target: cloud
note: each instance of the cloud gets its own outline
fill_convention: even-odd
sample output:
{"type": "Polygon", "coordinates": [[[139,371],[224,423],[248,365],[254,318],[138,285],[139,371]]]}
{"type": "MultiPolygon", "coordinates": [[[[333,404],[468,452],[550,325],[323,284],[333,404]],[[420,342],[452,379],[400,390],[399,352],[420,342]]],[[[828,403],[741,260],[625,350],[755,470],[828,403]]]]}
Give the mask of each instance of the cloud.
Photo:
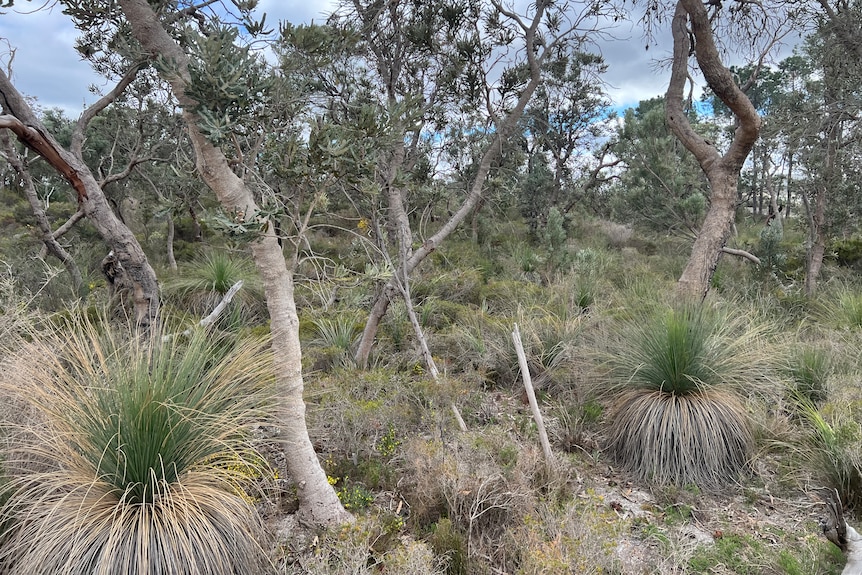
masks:
{"type": "Polygon", "coordinates": [[[12,57],[12,82],[22,94],[35,98],[41,108],[61,108],[76,117],[86,104],[92,103],[96,98],[88,89],[89,85],[104,86],[106,81],[95,73],[87,62],[83,60],[74,49],[76,33],[68,17],[64,15],[58,7],[36,11],[25,11],[29,4],[15,3],[22,8],[10,9],[0,17],[0,61],[5,69],[12,57]]]}
{"type": "MultiPolygon", "coordinates": [[[[111,85],[92,71],[88,63],[80,58],[73,47],[77,33],[70,20],[58,7],[26,13],[29,3],[16,3],[16,10],[9,10],[0,17],[0,36],[16,51],[13,65],[14,83],[23,94],[37,98],[38,105],[44,108],[59,107],[75,118],[85,106],[95,101],[96,97],[89,89],[92,84],[103,90],[110,89],[111,85]]],[[[649,48],[638,23],[639,14],[631,13],[629,21],[608,22],[609,27],[589,50],[601,53],[609,67],[604,79],[614,107],[620,109],[635,105],[640,101],[665,94],[669,77],[669,67],[661,62],[669,60],[672,45],[669,30],[657,29],[649,48]]],[[[324,20],[336,7],[336,0],[261,0],[258,12],[266,12],[268,27],[276,28],[278,20],[296,23],[324,20]]],[[[8,62],[9,52],[0,44],[0,66],[8,62]]]]}

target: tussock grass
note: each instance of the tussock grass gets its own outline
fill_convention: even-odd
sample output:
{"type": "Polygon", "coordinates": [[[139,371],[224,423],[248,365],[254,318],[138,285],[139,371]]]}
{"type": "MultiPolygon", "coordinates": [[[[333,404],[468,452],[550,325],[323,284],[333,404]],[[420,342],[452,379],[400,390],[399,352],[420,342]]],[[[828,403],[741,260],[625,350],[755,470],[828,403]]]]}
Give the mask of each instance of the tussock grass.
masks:
{"type": "Polygon", "coordinates": [[[265,303],[261,283],[250,257],[218,250],[208,250],[190,262],[181,264],[178,273],[167,277],[163,283],[163,292],[167,302],[174,304],[195,316],[201,317],[209,314],[231,287],[239,280],[243,280],[243,287],[236,295],[227,314],[222,321],[244,321],[248,322],[263,316],[265,312],[265,303]]]}
{"type": "Polygon", "coordinates": [[[640,479],[651,483],[715,487],[735,480],[744,468],[753,444],[753,434],[744,398],[755,393],[769,368],[768,351],[763,344],[765,326],[723,309],[700,307],[684,307],[663,311],[653,316],[624,320],[620,326],[620,335],[609,347],[606,358],[610,401],[607,422],[607,449],[617,462],[640,479]]]}
{"type": "Polygon", "coordinates": [[[34,409],[35,418],[8,428],[15,440],[4,464],[10,480],[5,489],[8,499],[0,510],[7,527],[0,550],[0,571],[21,574],[159,574],[188,575],[204,573],[243,574],[260,572],[264,562],[260,524],[249,495],[244,491],[250,470],[264,466],[245,432],[251,422],[259,421],[268,402],[271,376],[265,341],[232,342],[199,330],[188,339],[154,337],[145,341],[100,324],[79,320],[60,333],[37,339],[19,350],[9,367],[1,392],[34,409]]]}

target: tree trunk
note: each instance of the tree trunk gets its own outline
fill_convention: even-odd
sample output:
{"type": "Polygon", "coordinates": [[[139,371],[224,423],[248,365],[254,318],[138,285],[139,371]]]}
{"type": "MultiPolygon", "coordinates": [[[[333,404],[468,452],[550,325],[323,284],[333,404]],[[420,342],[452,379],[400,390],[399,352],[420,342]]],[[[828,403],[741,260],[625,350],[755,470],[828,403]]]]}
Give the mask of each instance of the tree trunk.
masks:
{"type": "Polygon", "coordinates": [[[729,237],[736,217],[737,174],[721,173],[719,174],[710,174],[710,205],[699,233],[692,247],[690,258],[677,283],[677,293],[691,299],[702,299],[706,294],[723,248],[729,237]]]}
{"type": "Polygon", "coordinates": [[[806,208],[809,212],[809,247],[806,259],[806,272],[804,288],[806,295],[813,296],[816,292],[825,254],[827,238],[826,221],[826,207],[829,193],[840,180],[836,168],[836,162],[842,139],[842,113],[839,109],[839,99],[835,86],[838,80],[836,71],[828,64],[823,71],[825,87],[824,94],[824,107],[826,111],[822,129],[823,133],[821,146],[824,156],[812,213],[810,203],[806,203],[806,208]]]}
{"type": "MultiPolygon", "coordinates": [[[[537,31],[548,5],[543,3],[538,3],[532,22],[528,27],[519,21],[524,32],[524,39],[527,47],[525,51],[530,76],[517,101],[509,112],[497,122],[496,129],[488,146],[483,153],[468,193],[462,204],[437,232],[412,253],[402,268],[407,276],[451,234],[454,230],[458,228],[467,216],[473,214],[482,198],[485,181],[491,170],[494,161],[501,155],[503,143],[515,129],[523,111],[542,81],[541,70],[542,63],[548,53],[553,50],[556,39],[545,39],[547,43],[540,51],[536,46],[537,31]]],[[[367,367],[368,360],[381,319],[385,314],[391,298],[398,294],[397,279],[393,277],[378,294],[360,339],[355,356],[356,364],[362,368],[367,367]]],[[[504,12],[502,5],[495,4],[498,10],[504,12]]],[[[396,205],[400,205],[403,211],[403,204],[399,198],[396,205]]]]}
{"type": "MultiPolygon", "coordinates": [[[[253,257],[263,282],[270,318],[280,434],[288,471],[295,482],[300,503],[299,514],[305,521],[315,525],[335,525],[352,519],[351,515],[344,509],[320,464],[308,434],[306,422],[298,319],[294,297],[293,273],[287,267],[282,249],[270,221],[265,232],[251,244],[253,257]]],[[[188,57],[164,29],[147,0],[120,0],[120,5],[131,25],[133,35],[153,57],[161,57],[173,64],[176,74],[163,72],[181,106],[196,157],[197,169],[204,181],[215,193],[224,209],[238,213],[253,214],[258,212],[253,193],[231,169],[224,153],[206,139],[197,127],[197,116],[193,113],[196,103],[184,93],[189,82],[188,57]]]]}
{"type": "Polygon", "coordinates": [[[167,213],[167,235],[166,242],[167,258],[169,267],[172,271],[176,271],[178,268],[175,256],[174,249],[175,225],[172,213],[167,213]]]}
{"type": "Polygon", "coordinates": [[[25,100],[13,86],[4,72],[0,69],[0,96],[3,107],[9,115],[0,116],[0,129],[5,128],[15,133],[18,139],[41,156],[56,170],[68,180],[77,193],[79,206],[107,244],[116,263],[115,270],[122,275],[122,284],[130,286],[129,298],[133,305],[135,318],[138,325],[146,329],[157,321],[159,308],[159,296],[156,276],[143,250],[131,230],[116,217],[95,177],[80,157],[65,149],[49,134],[25,100]]]}
{"type": "Polygon", "coordinates": [[[789,218],[793,212],[792,207],[792,192],[793,170],[793,162],[794,156],[792,151],[788,155],[788,162],[786,188],[786,196],[785,217],[789,218]]]}
{"type": "Polygon", "coordinates": [[[666,96],[666,116],[670,130],[695,157],[707,177],[710,187],[710,204],[701,230],[693,245],[690,258],[677,284],[677,293],[682,297],[702,300],[709,290],[711,279],[734,223],[739,174],[758,137],[761,120],[747,96],[737,86],[732,74],[721,62],[705,6],[700,0],[678,0],[672,22],[674,45],[671,78],[666,96]],[[691,50],[691,39],[686,25],[689,20],[695,41],[695,55],[700,69],[713,92],[733,112],[738,124],[727,152],[722,157],[713,145],[693,130],[686,115],[683,103],[684,91],[688,75],[688,61],[691,50]]]}

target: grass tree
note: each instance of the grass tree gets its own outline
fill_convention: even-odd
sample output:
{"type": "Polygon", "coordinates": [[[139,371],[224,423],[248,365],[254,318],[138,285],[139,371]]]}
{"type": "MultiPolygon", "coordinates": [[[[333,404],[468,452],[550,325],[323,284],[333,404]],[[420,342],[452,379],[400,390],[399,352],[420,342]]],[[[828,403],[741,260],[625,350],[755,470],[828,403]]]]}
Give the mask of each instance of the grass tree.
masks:
{"type": "Polygon", "coordinates": [[[763,328],[719,310],[688,306],[677,309],[664,310],[651,316],[628,319],[622,325],[619,338],[610,346],[608,362],[611,394],[607,432],[607,449],[620,465],[648,483],[713,487],[733,481],[745,469],[753,444],[752,426],[745,399],[763,377],[764,363],[757,356],[763,328]]]}
{"type": "Polygon", "coordinates": [[[175,303],[196,316],[203,317],[213,310],[225,295],[238,280],[243,282],[242,288],[238,293],[229,320],[252,319],[262,310],[264,300],[259,278],[252,263],[244,253],[234,254],[227,251],[211,249],[204,252],[194,259],[179,266],[179,273],[165,277],[163,288],[165,301],[175,303]]]}
{"type": "Polygon", "coordinates": [[[155,334],[147,340],[84,320],[72,320],[51,335],[35,338],[16,352],[3,380],[4,401],[20,407],[8,428],[7,452],[3,454],[6,479],[0,523],[4,528],[0,550],[0,572],[30,574],[143,574],[259,573],[266,564],[261,525],[248,487],[269,475],[249,436],[249,424],[263,420],[262,406],[272,406],[273,376],[266,341],[220,339],[201,329],[186,337],[162,338],[155,334]]]}

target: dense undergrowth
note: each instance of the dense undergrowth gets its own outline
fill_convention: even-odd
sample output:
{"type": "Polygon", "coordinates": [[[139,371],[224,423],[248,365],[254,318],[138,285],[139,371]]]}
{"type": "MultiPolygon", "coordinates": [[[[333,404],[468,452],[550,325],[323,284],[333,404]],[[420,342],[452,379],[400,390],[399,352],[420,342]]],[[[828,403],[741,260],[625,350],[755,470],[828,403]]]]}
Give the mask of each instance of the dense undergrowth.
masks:
{"type": "MultiPolygon", "coordinates": [[[[684,240],[644,236],[605,222],[581,219],[568,222],[565,242],[550,249],[514,222],[486,228],[478,246],[464,236],[441,247],[411,281],[414,304],[442,378],[432,380],[418,350],[403,303],[394,303],[383,322],[368,370],[355,369],[352,356],[375,286],[369,278],[384,272],[367,267],[351,235],[327,234],[309,238],[319,257],[299,270],[297,294],[311,436],[332,485],[358,522],[331,532],[312,533],[290,522],[294,489],[262,425],[224,455],[205,447],[167,476],[157,476],[154,486],[133,482],[143,499],[193,491],[184,478],[207,479],[234,505],[215,511],[239,515],[235,525],[219,514],[205,533],[251,534],[255,541],[227,552],[225,572],[344,574],[745,573],[827,574],[841,572],[842,558],[818,533],[818,488],[835,488],[855,513],[862,504],[862,388],[859,375],[862,289],[853,275],[833,262],[816,300],[803,297],[794,223],[789,221],[783,239],[762,266],[724,256],[702,310],[675,307],[671,291],[689,250],[684,240]],[[546,465],[523,393],[510,331],[518,324],[557,461],[546,465]],[[449,409],[454,403],[463,415],[469,431],[459,432],[449,409]],[[238,466],[224,462],[241,455],[249,460],[238,466]],[[321,277],[320,257],[331,263],[321,277]]],[[[61,418],[24,385],[72,380],[39,375],[20,366],[22,354],[56,355],[57,371],[73,365],[60,342],[74,313],[38,314],[39,301],[4,273],[0,322],[4,361],[4,497],[0,572],[45,573],[34,561],[44,535],[53,539],[103,520],[79,514],[51,533],[63,516],[56,509],[62,493],[79,493],[67,477],[54,493],[49,482],[74,469],[80,484],[106,488],[105,495],[122,501],[126,486],[105,475],[102,454],[117,450],[115,435],[89,433],[89,443],[66,443],[88,429],[79,419],[61,418]],[[15,450],[34,441],[42,447],[24,459],[15,450]],[[39,455],[49,449],[58,456],[52,462],[39,455]],[[36,565],[21,571],[22,557],[36,565]]],[[[182,265],[176,278],[165,272],[167,326],[183,329],[238,278],[255,284],[240,251],[210,250],[182,265]]],[[[252,288],[214,329],[239,347],[267,332],[260,296],[252,288]]],[[[171,414],[206,413],[174,393],[175,412],[163,398],[147,409],[189,433],[171,414]]],[[[101,401],[94,385],[77,395],[105,407],[108,419],[124,412],[122,402],[101,401]]],[[[757,253],[760,226],[740,224],[737,243],[757,253]]],[[[105,366],[98,373],[111,399],[125,383],[105,366]]],[[[102,294],[96,288],[86,305],[98,308],[102,294]]],[[[167,530],[175,520],[176,510],[163,521],[167,530]]],[[[102,573],[86,566],[72,573],[102,573]]]]}

